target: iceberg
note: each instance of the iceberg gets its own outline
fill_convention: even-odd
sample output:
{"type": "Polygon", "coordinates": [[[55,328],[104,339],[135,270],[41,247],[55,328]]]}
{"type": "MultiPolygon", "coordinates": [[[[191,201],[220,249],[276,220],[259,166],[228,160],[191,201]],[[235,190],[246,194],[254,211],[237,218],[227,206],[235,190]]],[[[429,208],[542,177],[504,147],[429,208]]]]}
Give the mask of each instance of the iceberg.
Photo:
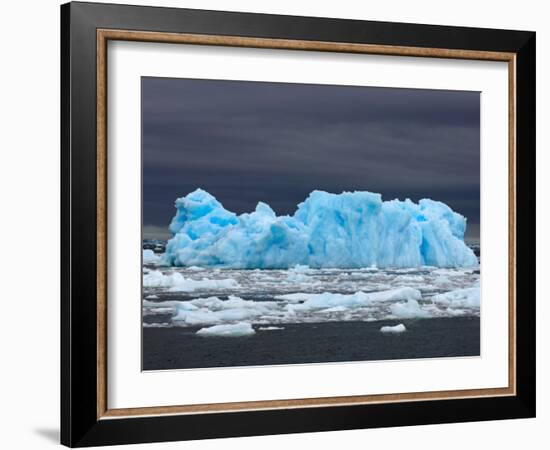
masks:
{"type": "Polygon", "coordinates": [[[259,202],[254,212],[238,215],[225,209],[215,197],[200,188],[175,201],[176,213],[168,227],[173,237],[168,241],[162,264],[174,266],[192,266],[240,269],[282,269],[305,266],[312,268],[362,268],[366,267],[395,268],[428,266],[445,267],[475,267],[479,263],[474,253],[464,242],[467,219],[443,203],[425,198],[416,203],[408,199],[383,201],[380,194],[362,191],[335,194],[317,190],[310,193],[307,199],[298,205],[296,212],[292,215],[277,216],[268,204],[259,202]]]}

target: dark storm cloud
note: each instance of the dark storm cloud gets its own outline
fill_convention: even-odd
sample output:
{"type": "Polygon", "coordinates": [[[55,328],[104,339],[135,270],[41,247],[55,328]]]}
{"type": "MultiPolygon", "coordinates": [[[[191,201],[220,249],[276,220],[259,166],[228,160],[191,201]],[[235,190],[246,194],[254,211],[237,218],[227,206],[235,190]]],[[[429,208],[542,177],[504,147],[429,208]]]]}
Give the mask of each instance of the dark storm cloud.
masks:
{"type": "Polygon", "coordinates": [[[240,213],[253,210],[258,201],[267,202],[279,214],[291,214],[311,190],[320,189],[332,192],[347,190],[367,190],[382,193],[384,198],[410,198],[414,200],[427,197],[442,201],[468,218],[473,238],[479,233],[479,93],[473,92],[331,86],[277,83],[144,78],[142,83],[143,123],[143,223],[156,227],[166,227],[174,213],[173,200],[199,187],[215,195],[227,209],[240,213]]]}

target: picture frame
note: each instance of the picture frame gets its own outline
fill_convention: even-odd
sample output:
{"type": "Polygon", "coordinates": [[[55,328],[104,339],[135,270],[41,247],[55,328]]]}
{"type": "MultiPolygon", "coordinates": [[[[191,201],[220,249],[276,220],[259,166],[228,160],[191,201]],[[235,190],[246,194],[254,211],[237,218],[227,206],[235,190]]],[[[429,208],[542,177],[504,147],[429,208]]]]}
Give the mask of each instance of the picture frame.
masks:
{"type": "Polygon", "coordinates": [[[72,2],[61,6],[61,274],[61,444],[73,447],[321,431],[534,417],[535,411],[535,50],[535,32],[227,12],[72,2]],[[508,386],[496,388],[289,399],[277,400],[208,403],[201,405],[151,405],[141,408],[110,408],[108,404],[107,247],[107,138],[108,134],[107,107],[107,42],[124,41],[266,49],[374,55],[506,62],[508,66],[508,177],[508,254],[509,258],[508,311],[508,386]]]}

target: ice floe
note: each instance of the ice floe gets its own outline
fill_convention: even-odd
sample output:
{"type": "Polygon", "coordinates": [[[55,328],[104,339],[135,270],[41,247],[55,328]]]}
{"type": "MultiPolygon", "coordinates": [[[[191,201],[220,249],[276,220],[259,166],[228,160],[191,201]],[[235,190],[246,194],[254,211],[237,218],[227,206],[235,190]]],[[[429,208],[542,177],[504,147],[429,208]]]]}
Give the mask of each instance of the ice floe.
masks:
{"type": "Polygon", "coordinates": [[[391,326],[383,326],[379,329],[383,333],[401,333],[406,331],[406,328],[404,324],[397,324],[399,325],[391,326]]]}
{"type": "Polygon", "coordinates": [[[431,298],[434,303],[452,306],[453,308],[464,307],[480,307],[480,288],[476,286],[477,287],[458,289],[435,295],[431,298]]]}
{"type": "Polygon", "coordinates": [[[406,302],[393,304],[389,307],[392,315],[399,318],[417,318],[430,317],[431,315],[430,311],[426,308],[421,306],[415,299],[410,299],[406,302]]]}
{"type": "Polygon", "coordinates": [[[196,332],[197,335],[206,336],[238,337],[251,335],[255,334],[253,327],[248,323],[240,322],[235,324],[217,325],[205,328],[202,328],[196,332]]]}
{"type": "Polygon", "coordinates": [[[168,328],[172,326],[170,323],[164,322],[144,322],[143,325],[144,328],[168,328]]]}
{"type": "Polygon", "coordinates": [[[385,291],[366,293],[360,291],[353,294],[342,294],[326,292],[318,294],[312,293],[299,293],[280,295],[274,298],[281,300],[287,300],[294,303],[301,302],[296,305],[290,304],[289,308],[293,310],[315,309],[339,307],[354,307],[366,305],[373,302],[384,302],[409,299],[413,300],[421,298],[421,292],[412,288],[400,288],[385,291]]]}
{"type": "Polygon", "coordinates": [[[191,292],[196,290],[215,289],[234,289],[239,287],[238,283],[233,279],[229,278],[225,279],[207,279],[205,278],[198,280],[190,278],[185,278],[182,274],[175,272],[168,274],[164,274],[160,271],[154,270],[143,275],[143,287],[151,287],[168,288],[168,290],[174,292],[178,291],[191,292]]]}
{"type": "Polygon", "coordinates": [[[173,327],[197,327],[245,322],[264,327],[295,323],[310,323],[336,321],[365,321],[471,316],[480,316],[479,271],[471,269],[439,269],[424,266],[415,270],[403,269],[318,269],[301,267],[284,270],[258,270],[195,268],[169,268],[149,269],[143,276],[143,315],[148,317],[147,321],[167,322],[173,327]],[[303,275],[304,279],[289,280],[289,273],[303,275]]]}
{"type": "Polygon", "coordinates": [[[161,256],[155,253],[154,252],[153,250],[149,249],[144,249],[143,252],[143,263],[146,264],[156,264],[160,263],[161,259],[161,256]]]}

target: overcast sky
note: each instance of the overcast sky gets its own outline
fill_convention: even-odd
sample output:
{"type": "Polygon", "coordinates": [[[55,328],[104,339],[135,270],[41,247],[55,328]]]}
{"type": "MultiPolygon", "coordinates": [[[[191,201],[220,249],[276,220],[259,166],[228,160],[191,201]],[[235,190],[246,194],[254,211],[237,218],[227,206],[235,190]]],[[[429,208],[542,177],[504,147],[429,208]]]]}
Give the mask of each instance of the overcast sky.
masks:
{"type": "Polygon", "coordinates": [[[313,189],[319,189],[337,193],[347,190],[364,190],[381,193],[384,200],[410,198],[415,201],[426,198],[442,201],[468,218],[468,236],[474,239],[479,237],[480,151],[480,101],[478,92],[336,86],[255,82],[157,78],[144,77],[142,81],[143,159],[143,215],[144,237],[166,237],[168,225],[174,214],[174,201],[199,187],[211,193],[228,209],[237,213],[253,211],[258,201],[266,202],[279,214],[291,214],[313,189]]]}

